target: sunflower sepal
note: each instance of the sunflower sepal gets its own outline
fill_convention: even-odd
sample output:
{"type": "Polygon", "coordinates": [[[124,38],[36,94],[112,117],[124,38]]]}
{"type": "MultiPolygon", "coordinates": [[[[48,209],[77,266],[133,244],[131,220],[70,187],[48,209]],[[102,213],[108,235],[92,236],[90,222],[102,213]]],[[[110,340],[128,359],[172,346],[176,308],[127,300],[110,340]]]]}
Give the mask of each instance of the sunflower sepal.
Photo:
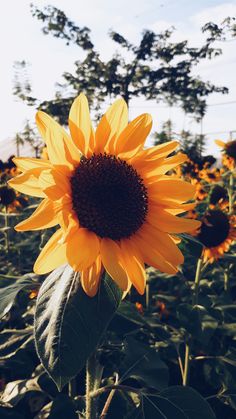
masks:
{"type": "Polygon", "coordinates": [[[41,362],[47,372],[57,386],[59,391],[84,367],[91,354],[95,352],[98,345],[120,303],[122,296],[122,291],[107,274],[102,277],[96,297],[91,298],[85,293],[81,285],[80,278],[80,273],[74,272],[69,265],[65,265],[55,270],[46,278],[41,287],[37,298],[35,316],[34,332],[36,349],[41,362]]]}

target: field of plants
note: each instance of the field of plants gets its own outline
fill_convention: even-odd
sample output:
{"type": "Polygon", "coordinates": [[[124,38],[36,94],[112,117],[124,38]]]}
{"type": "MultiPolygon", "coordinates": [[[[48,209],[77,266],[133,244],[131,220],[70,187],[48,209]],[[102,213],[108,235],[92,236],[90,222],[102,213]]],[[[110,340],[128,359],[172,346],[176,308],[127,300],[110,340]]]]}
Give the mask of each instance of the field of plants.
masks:
{"type": "MultiPolygon", "coordinates": [[[[216,166],[213,157],[203,157],[194,161],[188,158],[181,166],[166,171],[172,180],[183,179],[195,187],[194,205],[186,205],[184,217],[191,220],[200,220],[202,225],[190,233],[176,234],[175,239],[184,256],[184,262],[175,274],[167,274],[146,264],[147,280],[145,291],[141,296],[133,286],[121,300],[121,291],[108,274],[102,276],[98,291],[92,298],[84,285],[70,295],[70,287],[73,271],[61,261],[57,261],[57,265],[64,264],[48,276],[32,273],[34,262],[56,227],[26,232],[13,230],[16,224],[28,218],[37,208],[42,199],[15,191],[8,183],[8,179],[17,179],[21,172],[14,162],[24,164],[12,157],[1,163],[0,210],[1,221],[0,240],[0,309],[1,319],[0,342],[0,386],[1,394],[0,417],[16,419],[71,418],[123,418],[234,419],[236,415],[236,283],[235,246],[236,230],[234,196],[235,185],[236,140],[224,144],[218,140],[216,145],[222,149],[222,162],[216,166]]],[[[85,281],[78,272],[77,283],[85,281]]]]}
{"type": "Polygon", "coordinates": [[[136,0],[111,4],[108,0],[82,2],[52,0],[53,5],[25,0],[21,2],[4,2],[0,37],[3,41],[0,85],[3,107],[0,138],[0,419],[236,419],[236,187],[235,90],[235,74],[236,6],[224,0],[203,2],[136,0]],[[229,93],[227,101],[216,98],[229,93]]]}

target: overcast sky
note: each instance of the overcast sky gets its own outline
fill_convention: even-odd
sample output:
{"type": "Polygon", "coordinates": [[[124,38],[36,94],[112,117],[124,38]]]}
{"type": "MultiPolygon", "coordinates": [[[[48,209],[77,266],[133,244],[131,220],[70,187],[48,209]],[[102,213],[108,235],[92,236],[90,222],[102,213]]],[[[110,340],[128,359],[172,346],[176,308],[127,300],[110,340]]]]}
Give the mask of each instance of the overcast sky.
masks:
{"type": "MultiPolygon", "coordinates": [[[[64,41],[43,35],[41,31],[41,23],[30,15],[30,0],[9,0],[4,2],[1,9],[0,40],[1,59],[0,72],[1,110],[0,137],[0,158],[4,159],[8,157],[11,138],[23,128],[26,119],[34,121],[35,109],[26,106],[12,95],[14,72],[13,65],[15,61],[25,60],[30,63],[28,74],[33,86],[33,95],[42,100],[52,98],[55,91],[55,83],[62,81],[61,76],[64,71],[73,72],[73,62],[82,56],[80,50],[77,46],[66,46],[64,41]]],[[[51,4],[65,11],[68,16],[80,26],[88,26],[92,31],[91,37],[97,49],[104,58],[110,58],[114,51],[114,44],[107,36],[109,29],[114,29],[132,41],[137,42],[143,29],[151,29],[159,31],[174,25],[176,29],[174,40],[189,39],[193,46],[200,46],[203,39],[200,29],[206,22],[211,21],[218,23],[228,16],[236,16],[236,1],[204,0],[193,1],[189,0],[121,0],[114,2],[107,0],[55,0],[47,1],[41,0],[32,2],[39,7],[51,4]]],[[[209,80],[218,85],[226,85],[231,92],[227,95],[214,94],[209,99],[209,108],[203,122],[203,131],[208,134],[208,146],[207,151],[217,155],[217,150],[213,143],[215,138],[229,139],[229,131],[235,131],[233,134],[236,139],[236,85],[235,81],[236,65],[236,40],[219,45],[223,48],[223,55],[211,61],[205,61],[195,71],[205,80],[209,80]]],[[[154,131],[160,129],[162,123],[170,117],[174,124],[174,129],[177,133],[184,128],[200,134],[200,127],[192,119],[184,116],[181,110],[175,108],[170,112],[168,108],[142,99],[134,99],[130,105],[130,117],[132,118],[143,112],[150,112],[154,120],[154,131]]]]}

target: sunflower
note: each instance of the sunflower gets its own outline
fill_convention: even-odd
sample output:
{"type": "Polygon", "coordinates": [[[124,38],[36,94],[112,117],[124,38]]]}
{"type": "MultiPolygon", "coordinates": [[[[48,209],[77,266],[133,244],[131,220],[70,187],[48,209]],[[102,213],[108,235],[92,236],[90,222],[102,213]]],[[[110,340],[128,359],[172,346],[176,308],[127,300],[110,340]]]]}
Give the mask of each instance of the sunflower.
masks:
{"type": "Polygon", "coordinates": [[[223,148],[223,159],[222,161],[225,166],[230,170],[233,170],[236,166],[236,140],[234,140],[226,142],[226,143],[220,140],[215,140],[215,143],[222,148],[223,148]]]}
{"type": "Polygon", "coordinates": [[[211,263],[220,258],[224,253],[228,251],[232,243],[236,238],[236,220],[235,216],[229,216],[221,210],[208,210],[205,214],[202,220],[202,223],[199,230],[198,229],[197,237],[202,243],[204,246],[203,255],[204,261],[209,260],[210,264],[211,263]]]}
{"type": "Polygon", "coordinates": [[[176,140],[147,149],[143,149],[145,140],[151,129],[152,123],[150,114],[142,114],[128,124],[128,107],[123,99],[116,100],[102,118],[94,134],[90,118],[87,98],[82,94],[73,101],[69,116],[69,127],[71,136],[56,122],[44,112],[39,111],[36,116],[37,126],[46,143],[49,159],[15,158],[14,162],[23,173],[10,181],[11,186],[21,192],[34,196],[44,198],[32,216],[15,227],[19,231],[44,229],[59,225],[59,229],[51,237],[35,262],[34,271],[39,274],[45,274],[67,262],[74,270],[81,272],[80,279],[85,292],[91,296],[95,296],[104,270],[116,281],[122,290],[127,290],[132,283],[140,294],[144,293],[146,276],[145,271],[145,263],[169,274],[174,274],[183,262],[183,256],[176,244],[178,240],[175,235],[182,232],[191,231],[199,226],[199,222],[175,216],[192,208],[194,204],[185,202],[191,200],[195,192],[194,186],[179,179],[174,179],[164,174],[186,160],[186,156],[180,153],[170,157],[166,157],[178,147],[176,140]]]}
{"type": "Polygon", "coordinates": [[[216,184],[211,190],[209,194],[209,206],[212,210],[215,206],[221,207],[219,208],[223,210],[229,206],[228,192],[227,189],[223,186],[216,184]]]}

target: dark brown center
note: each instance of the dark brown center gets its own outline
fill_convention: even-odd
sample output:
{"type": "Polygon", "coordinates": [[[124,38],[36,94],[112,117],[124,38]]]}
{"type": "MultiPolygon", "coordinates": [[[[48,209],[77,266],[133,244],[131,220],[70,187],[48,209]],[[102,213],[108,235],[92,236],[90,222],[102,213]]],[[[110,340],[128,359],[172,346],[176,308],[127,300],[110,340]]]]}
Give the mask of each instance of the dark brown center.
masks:
{"type": "Polygon", "coordinates": [[[148,208],[148,202],[147,191],[141,178],[133,167],[122,160],[112,155],[100,154],[88,158],[82,157],[79,165],[76,169],[71,179],[72,196],[73,208],[78,218],[81,227],[84,227],[102,237],[118,240],[129,237],[133,234],[141,227],[145,220],[148,208]]]}
{"type": "Polygon", "coordinates": [[[232,157],[235,161],[236,159],[236,140],[232,140],[234,141],[231,141],[226,144],[226,149],[225,147],[226,153],[229,157],[232,157]]]}
{"type": "Polygon", "coordinates": [[[202,221],[200,232],[198,235],[198,239],[204,244],[204,246],[208,248],[215,247],[223,243],[227,239],[230,229],[230,225],[229,221],[228,216],[219,210],[209,210],[205,215],[202,221]]]}
{"type": "Polygon", "coordinates": [[[216,185],[212,190],[210,194],[210,203],[214,205],[215,205],[222,199],[226,199],[227,197],[227,190],[223,187],[219,185],[216,185]]]}
{"type": "Polygon", "coordinates": [[[7,206],[13,203],[16,198],[16,194],[15,191],[7,186],[4,186],[0,187],[0,204],[6,206],[7,206]]]}

